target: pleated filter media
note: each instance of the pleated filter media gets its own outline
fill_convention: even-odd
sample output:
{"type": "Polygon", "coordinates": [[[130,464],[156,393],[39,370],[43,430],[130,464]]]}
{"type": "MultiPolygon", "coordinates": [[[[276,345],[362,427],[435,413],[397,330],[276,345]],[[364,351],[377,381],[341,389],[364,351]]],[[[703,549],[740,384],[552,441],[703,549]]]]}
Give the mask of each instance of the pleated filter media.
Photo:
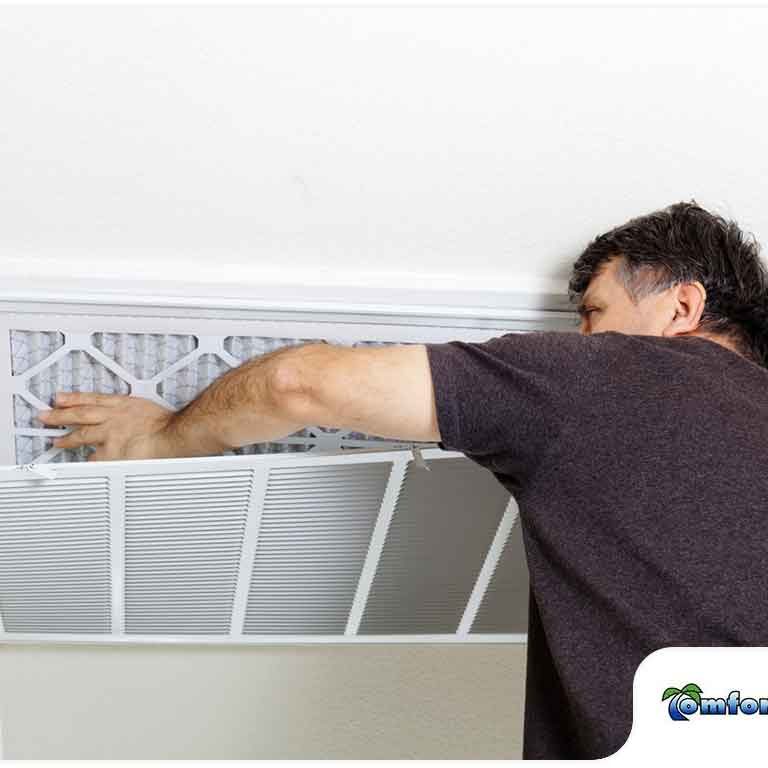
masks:
{"type": "MultiPolygon", "coordinates": [[[[34,418],[36,410],[52,407],[55,391],[92,391],[110,394],[139,394],[175,410],[183,407],[223,374],[247,360],[287,346],[319,342],[324,340],[236,336],[206,338],[208,352],[202,350],[198,337],[193,335],[138,333],[91,333],[85,344],[67,340],[67,335],[58,331],[40,331],[10,329],[10,360],[14,386],[13,409],[16,459],[18,463],[86,460],[92,449],[86,446],[76,450],[53,448],[52,438],[63,430],[46,428],[34,418]]],[[[278,442],[257,444],[226,451],[228,455],[311,450],[315,448],[362,447],[382,444],[381,438],[348,431],[311,427],[287,436],[278,442]]],[[[388,342],[341,342],[347,346],[382,345],[388,342]]]]}
{"type": "Polygon", "coordinates": [[[329,641],[523,642],[527,626],[528,575],[515,501],[491,474],[458,454],[422,443],[423,462],[415,462],[411,444],[346,430],[310,426],[272,442],[246,446],[218,456],[163,460],[88,462],[90,449],[58,450],[50,441],[65,430],[47,428],[35,420],[35,411],[51,407],[56,391],[88,391],[145,397],[175,410],[183,407],[220,376],[249,359],[288,346],[322,341],[348,346],[402,344],[487,339],[510,330],[442,327],[415,323],[279,320],[95,315],[38,313],[0,314],[0,331],[7,340],[7,358],[0,361],[0,416],[9,427],[0,468],[0,639],[29,638],[52,641],[98,638],[108,641],[322,642],[329,641]]]}

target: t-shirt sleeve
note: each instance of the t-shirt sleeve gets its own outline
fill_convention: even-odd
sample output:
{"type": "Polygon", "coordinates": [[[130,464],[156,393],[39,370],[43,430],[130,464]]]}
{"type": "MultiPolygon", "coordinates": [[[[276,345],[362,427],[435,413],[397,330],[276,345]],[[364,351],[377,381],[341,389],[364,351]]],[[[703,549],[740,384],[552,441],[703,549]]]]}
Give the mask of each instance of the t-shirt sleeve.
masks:
{"type": "Polygon", "coordinates": [[[588,372],[593,348],[588,337],[575,332],[557,331],[535,331],[506,334],[481,343],[460,341],[426,344],[433,385],[441,448],[461,452],[485,467],[508,475],[519,482],[524,482],[557,439],[567,420],[572,417],[574,400],[578,397],[588,372]]]}

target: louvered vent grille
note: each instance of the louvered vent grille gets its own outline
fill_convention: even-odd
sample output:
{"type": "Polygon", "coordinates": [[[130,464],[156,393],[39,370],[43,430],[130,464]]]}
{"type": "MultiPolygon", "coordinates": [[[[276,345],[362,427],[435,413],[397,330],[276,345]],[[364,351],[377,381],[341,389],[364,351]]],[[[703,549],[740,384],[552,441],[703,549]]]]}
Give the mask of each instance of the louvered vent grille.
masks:
{"type": "Polygon", "coordinates": [[[232,472],[203,472],[195,474],[138,475],[127,478],[125,490],[125,568],[126,632],[144,634],[224,634],[229,632],[235,588],[238,574],[252,481],[252,470],[232,472]]]}
{"type": "Polygon", "coordinates": [[[470,631],[477,633],[527,633],[529,583],[526,556],[522,536],[522,529],[519,524],[512,528],[488,586],[470,631]]]}
{"type": "Polygon", "coordinates": [[[425,638],[511,637],[507,596],[527,596],[527,582],[518,566],[517,537],[503,542],[512,523],[508,494],[491,474],[456,454],[429,448],[423,452],[430,472],[413,463],[410,452],[394,451],[357,454],[246,456],[135,462],[67,463],[38,468],[0,467],[0,630],[5,636],[28,635],[100,636],[107,638],[209,637],[238,642],[271,638],[331,638],[419,636],[425,638]],[[44,469],[51,479],[18,480],[44,469]]]}
{"type": "Polygon", "coordinates": [[[340,634],[344,632],[391,469],[391,463],[380,463],[273,469],[270,473],[261,517],[246,614],[244,632],[250,634],[340,634]]]}
{"type": "Polygon", "coordinates": [[[396,508],[359,630],[361,634],[428,633],[456,632],[466,606],[508,502],[509,494],[484,470],[462,458],[427,462],[431,472],[422,471],[410,464],[396,508]],[[480,486],[484,493],[477,497],[480,486]]]}
{"type": "Polygon", "coordinates": [[[111,595],[108,485],[105,478],[80,478],[59,482],[45,481],[38,483],[24,480],[4,483],[0,489],[0,611],[6,632],[33,633],[109,633],[111,624],[111,595]]]}

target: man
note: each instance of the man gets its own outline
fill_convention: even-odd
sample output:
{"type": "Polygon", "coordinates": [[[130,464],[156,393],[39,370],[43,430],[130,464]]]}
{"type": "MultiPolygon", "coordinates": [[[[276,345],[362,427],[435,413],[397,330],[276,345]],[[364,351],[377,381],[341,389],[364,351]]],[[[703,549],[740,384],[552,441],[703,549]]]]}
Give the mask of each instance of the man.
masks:
{"type": "Polygon", "coordinates": [[[84,394],[62,395],[43,423],[76,427],[54,444],[64,447],[95,445],[94,460],[207,455],[232,447],[279,438],[310,424],[340,427],[396,439],[439,442],[442,447],[460,451],[490,471],[515,495],[520,510],[531,580],[524,747],[524,758],[595,758],[610,755],[626,742],[632,723],[632,681],[638,665],[652,650],[671,645],[768,645],[768,572],[762,566],[768,555],[768,475],[768,277],[756,244],[735,225],[691,203],[682,203],[634,220],[595,239],[574,264],[568,295],[579,302],[580,333],[544,332],[505,335],[486,341],[364,348],[311,344],[263,355],[224,375],[181,411],[173,413],[141,398],[84,394]]]}

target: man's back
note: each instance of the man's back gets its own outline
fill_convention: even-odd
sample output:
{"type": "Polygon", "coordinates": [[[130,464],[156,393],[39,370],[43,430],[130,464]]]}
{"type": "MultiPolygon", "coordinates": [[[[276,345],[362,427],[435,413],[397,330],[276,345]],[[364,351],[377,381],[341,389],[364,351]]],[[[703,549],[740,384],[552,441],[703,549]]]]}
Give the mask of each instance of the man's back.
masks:
{"type": "Polygon", "coordinates": [[[763,645],[768,639],[768,611],[763,608],[768,576],[759,566],[768,552],[768,521],[765,510],[768,487],[762,461],[768,454],[768,371],[710,340],[699,337],[635,336],[612,332],[584,336],[572,333],[507,334],[483,344],[456,342],[428,346],[443,447],[460,450],[493,472],[515,496],[519,506],[531,580],[524,758],[603,757],[616,751],[628,738],[632,720],[632,681],[638,665],[652,650],[669,645],[763,645]]]}

